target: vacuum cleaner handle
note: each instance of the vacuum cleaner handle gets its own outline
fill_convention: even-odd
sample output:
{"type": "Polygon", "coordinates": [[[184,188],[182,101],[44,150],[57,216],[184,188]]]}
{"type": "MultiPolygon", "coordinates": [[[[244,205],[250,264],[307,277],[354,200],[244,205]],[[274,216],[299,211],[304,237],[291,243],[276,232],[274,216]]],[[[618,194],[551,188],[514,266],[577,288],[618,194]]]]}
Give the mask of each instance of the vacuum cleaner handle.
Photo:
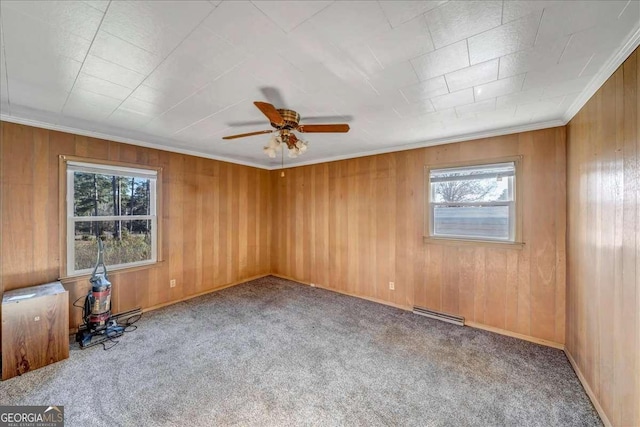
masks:
{"type": "Polygon", "coordinates": [[[97,273],[99,267],[102,267],[105,279],[108,278],[108,273],[106,267],[104,263],[103,255],[104,251],[104,246],[102,241],[99,237],[98,240],[98,258],[91,277],[95,277],[97,273]]]}

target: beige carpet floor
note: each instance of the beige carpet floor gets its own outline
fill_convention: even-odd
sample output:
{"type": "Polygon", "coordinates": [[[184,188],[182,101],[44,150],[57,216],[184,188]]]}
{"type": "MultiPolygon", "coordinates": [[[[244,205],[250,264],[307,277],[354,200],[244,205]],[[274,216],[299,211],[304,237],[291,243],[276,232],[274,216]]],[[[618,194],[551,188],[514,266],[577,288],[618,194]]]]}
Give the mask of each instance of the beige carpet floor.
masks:
{"type": "Polygon", "coordinates": [[[148,313],[138,323],[138,330],[121,337],[117,346],[106,352],[99,347],[83,350],[73,346],[69,360],[0,383],[0,402],[4,405],[65,405],[66,426],[222,426],[226,425],[275,426],[340,426],[597,426],[602,424],[562,351],[467,327],[459,327],[419,316],[401,310],[272,277],[267,277],[148,313]]]}

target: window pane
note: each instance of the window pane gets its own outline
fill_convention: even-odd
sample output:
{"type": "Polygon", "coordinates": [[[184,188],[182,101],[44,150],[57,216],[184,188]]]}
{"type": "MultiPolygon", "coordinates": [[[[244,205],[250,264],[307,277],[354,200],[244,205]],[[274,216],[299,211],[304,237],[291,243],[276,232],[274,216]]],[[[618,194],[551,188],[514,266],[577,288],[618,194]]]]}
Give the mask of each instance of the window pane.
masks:
{"type": "Polygon", "coordinates": [[[152,255],[151,242],[152,220],[147,220],[121,221],[80,221],[75,223],[75,237],[74,241],[75,253],[75,270],[82,270],[94,267],[97,259],[97,235],[103,239],[105,246],[105,264],[109,266],[151,260],[152,255]]]}
{"type": "Polygon", "coordinates": [[[476,206],[434,206],[433,230],[434,236],[451,237],[460,237],[465,236],[475,238],[484,238],[505,240],[509,240],[509,206],[488,206],[484,207],[476,206]]]}
{"type": "Polygon", "coordinates": [[[513,201],[513,177],[515,173],[515,165],[511,163],[498,164],[474,167],[439,169],[430,171],[431,195],[431,201],[439,203],[445,202],[480,202],[513,201]]]}
{"type": "Polygon", "coordinates": [[[131,215],[148,215],[150,211],[150,178],[130,177],[81,172],[75,171],[74,176],[74,216],[108,216],[131,215]]]}

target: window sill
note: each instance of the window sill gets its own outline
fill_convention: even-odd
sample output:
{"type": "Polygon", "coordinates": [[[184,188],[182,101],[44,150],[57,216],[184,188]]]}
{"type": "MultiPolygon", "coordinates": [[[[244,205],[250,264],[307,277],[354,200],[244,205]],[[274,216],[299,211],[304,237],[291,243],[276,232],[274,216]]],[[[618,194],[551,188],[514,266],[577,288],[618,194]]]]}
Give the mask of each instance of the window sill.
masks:
{"type": "Polygon", "coordinates": [[[423,242],[427,244],[431,244],[455,246],[479,246],[499,248],[507,249],[522,250],[525,244],[524,242],[507,242],[484,240],[460,239],[446,238],[423,236],[423,242]]]}
{"type": "MultiPolygon", "coordinates": [[[[108,274],[116,274],[127,273],[142,270],[150,269],[158,267],[162,265],[164,261],[158,261],[150,263],[137,265],[129,267],[123,267],[115,269],[108,269],[108,274]]],[[[76,282],[89,278],[93,275],[90,273],[82,273],[84,274],[73,275],[60,277],[58,280],[64,284],[76,282]]]]}

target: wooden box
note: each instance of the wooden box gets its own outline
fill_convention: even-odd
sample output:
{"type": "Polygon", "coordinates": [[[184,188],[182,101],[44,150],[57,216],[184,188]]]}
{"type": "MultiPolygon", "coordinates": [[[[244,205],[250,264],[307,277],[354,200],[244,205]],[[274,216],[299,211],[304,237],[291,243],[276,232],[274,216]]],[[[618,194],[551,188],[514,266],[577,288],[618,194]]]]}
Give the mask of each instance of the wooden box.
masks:
{"type": "Polygon", "coordinates": [[[69,316],[68,293],[58,281],[52,283],[5,292],[2,301],[2,379],[5,380],[24,373],[64,359],[69,358],[69,316]]]}

